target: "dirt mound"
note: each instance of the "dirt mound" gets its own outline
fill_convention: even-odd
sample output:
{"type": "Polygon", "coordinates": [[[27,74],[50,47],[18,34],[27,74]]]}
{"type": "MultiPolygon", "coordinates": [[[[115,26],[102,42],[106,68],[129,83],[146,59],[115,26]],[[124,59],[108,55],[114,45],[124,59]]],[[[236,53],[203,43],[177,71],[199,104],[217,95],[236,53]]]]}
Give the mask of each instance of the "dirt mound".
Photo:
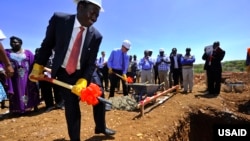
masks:
{"type": "MultiPolygon", "coordinates": [[[[230,73],[230,77],[226,78],[235,83],[235,80],[244,82],[244,90],[240,93],[234,92],[236,91],[226,92],[222,91],[218,97],[204,97],[205,83],[204,74],[195,75],[195,85],[192,93],[186,94],[177,93],[160,105],[141,117],[139,110],[132,111],[116,110],[107,111],[106,116],[106,122],[108,127],[117,131],[116,135],[112,137],[107,137],[103,135],[94,135],[94,124],[92,112],[92,107],[84,103],[81,103],[82,123],[81,136],[82,140],[89,141],[111,140],[122,141],[128,140],[135,141],[157,141],[155,140],[164,141],[168,140],[173,141],[191,140],[194,141],[208,141],[213,139],[213,126],[217,124],[250,124],[250,90],[249,88],[250,84],[249,77],[244,73],[230,73]]],[[[0,119],[0,141],[34,141],[38,140],[49,141],[65,141],[69,140],[67,132],[66,123],[63,110],[54,110],[48,113],[44,113],[44,104],[40,103],[38,112],[33,112],[20,116],[16,116],[4,114],[7,109],[2,109],[0,112],[2,117],[0,119]]],[[[122,96],[121,94],[117,93],[116,97],[122,96]]],[[[108,97],[108,93],[106,93],[106,97],[108,97]]]]}

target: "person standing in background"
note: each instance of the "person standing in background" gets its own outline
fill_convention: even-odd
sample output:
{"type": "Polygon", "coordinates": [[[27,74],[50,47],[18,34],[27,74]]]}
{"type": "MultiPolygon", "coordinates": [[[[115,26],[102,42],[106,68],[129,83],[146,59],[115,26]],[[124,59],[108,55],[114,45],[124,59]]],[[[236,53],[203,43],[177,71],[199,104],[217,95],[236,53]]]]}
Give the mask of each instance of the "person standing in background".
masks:
{"type": "Polygon", "coordinates": [[[209,95],[217,97],[220,93],[221,85],[222,70],[222,66],[221,62],[223,59],[225,55],[225,51],[220,47],[220,43],[221,42],[217,41],[213,43],[213,50],[210,52],[209,53],[205,52],[202,57],[203,60],[206,60],[206,65],[205,67],[207,72],[208,86],[208,92],[210,93],[206,93],[209,95]]]}
{"type": "Polygon", "coordinates": [[[248,78],[250,81],[250,48],[247,48],[246,63],[245,61],[246,66],[246,70],[248,74],[248,78]]]}
{"type": "Polygon", "coordinates": [[[152,58],[153,52],[153,50],[151,49],[147,50],[149,51],[149,56],[153,62],[153,66],[151,72],[151,76],[152,74],[151,78],[152,78],[151,82],[157,84],[159,84],[158,67],[156,65],[156,60],[153,56],[152,58]]]}
{"type": "Polygon", "coordinates": [[[22,47],[23,42],[22,41],[19,37],[13,36],[11,37],[10,38],[10,43],[11,49],[5,49],[5,50],[10,61],[14,69],[14,73],[13,77],[7,79],[8,85],[8,91],[10,103],[9,104],[10,113],[15,113],[22,114],[33,109],[38,111],[38,104],[40,103],[39,94],[38,88],[36,83],[32,82],[28,79],[29,74],[32,68],[34,61],[34,55],[30,50],[24,49],[22,47]]]}
{"type": "Polygon", "coordinates": [[[193,64],[195,61],[195,56],[190,54],[191,50],[191,48],[186,48],[186,53],[181,59],[182,68],[183,80],[183,88],[184,86],[183,94],[187,94],[188,92],[188,88],[189,90],[189,92],[192,93],[193,85],[194,74],[193,69],[193,64]]]}
{"type": "MultiPolygon", "coordinates": [[[[81,96],[81,90],[85,89],[90,83],[94,72],[96,68],[96,60],[100,45],[104,36],[92,25],[97,21],[99,14],[103,9],[101,0],[75,0],[76,6],[76,14],[56,13],[50,18],[45,37],[39,50],[38,57],[29,78],[33,81],[38,81],[30,76],[32,76],[39,79],[43,73],[44,67],[47,63],[54,49],[55,55],[53,59],[51,77],[74,86],[70,89],[59,87],[59,90],[64,100],[66,122],[67,124],[68,134],[71,141],[80,141],[81,125],[81,111],[79,103],[79,96],[81,96]]],[[[102,120],[105,115],[103,114],[97,114],[103,112],[95,112],[99,106],[100,102],[95,106],[93,114],[94,119],[98,120],[95,126],[95,134],[115,135],[114,131],[106,127],[106,123],[102,120]]]]}
{"type": "Polygon", "coordinates": [[[177,54],[177,49],[175,47],[174,49],[173,47],[172,52],[170,56],[170,61],[171,63],[170,68],[173,75],[174,85],[174,86],[178,85],[182,86],[180,87],[183,88],[183,82],[182,71],[182,67],[181,62],[182,54],[178,54],[180,53],[177,54]]]}
{"type": "Polygon", "coordinates": [[[133,55],[133,60],[136,64],[137,65],[136,74],[136,81],[133,83],[139,83],[140,81],[141,73],[141,69],[139,65],[139,63],[137,59],[137,56],[135,55],[133,55]]]}
{"type": "MultiPolygon", "coordinates": [[[[136,79],[136,76],[137,64],[134,60],[133,62],[133,57],[131,54],[129,57],[129,64],[127,72],[127,77],[129,77],[133,79],[133,83],[135,83],[136,79]]],[[[131,86],[127,86],[128,87],[128,91],[129,93],[131,89],[132,91],[131,86]]]]}
{"type": "Polygon", "coordinates": [[[6,83],[6,78],[4,68],[2,63],[0,60],[0,97],[1,109],[2,109],[6,108],[5,104],[5,100],[9,99],[8,98],[6,93],[7,89],[6,90],[7,86],[6,84],[5,81],[6,83]]]}
{"type": "Polygon", "coordinates": [[[121,78],[117,76],[117,74],[123,77],[122,79],[123,94],[124,96],[128,95],[128,92],[126,84],[127,74],[126,76],[127,72],[129,63],[129,57],[127,53],[130,48],[131,44],[132,43],[128,40],[124,40],[122,43],[122,44],[121,48],[114,49],[111,53],[108,60],[108,64],[109,72],[108,70],[110,77],[110,83],[111,83],[110,87],[110,91],[109,98],[112,97],[114,97],[114,91],[117,84],[121,79],[121,78]]]}
{"type": "Polygon", "coordinates": [[[147,50],[145,50],[144,53],[144,57],[140,60],[139,65],[141,69],[141,83],[147,83],[145,82],[152,84],[154,84],[152,76],[152,72],[154,64],[153,60],[152,59],[149,55],[149,51],[147,50]]]}
{"type": "Polygon", "coordinates": [[[6,38],[6,37],[0,28],[0,84],[1,82],[0,91],[0,97],[1,109],[5,108],[6,107],[5,104],[5,100],[7,100],[7,95],[6,93],[7,89],[7,85],[5,84],[6,78],[6,77],[8,78],[12,76],[13,76],[14,72],[13,68],[12,67],[11,63],[6,54],[3,46],[1,42],[2,40],[6,38]]]}
{"type": "Polygon", "coordinates": [[[246,67],[246,69],[249,74],[250,72],[250,48],[247,48],[246,63],[245,61],[246,64],[247,69],[246,67]]]}
{"type": "Polygon", "coordinates": [[[109,81],[108,72],[107,61],[105,55],[106,55],[104,50],[103,52],[102,50],[101,55],[102,56],[98,59],[97,59],[96,65],[97,64],[98,71],[100,71],[102,75],[101,80],[102,84],[104,81],[104,85],[103,85],[105,89],[105,91],[107,91],[108,93],[109,89],[109,81]]]}
{"type": "MultiPolygon", "coordinates": [[[[49,112],[54,109],[64,109],[64,102],[61,95],[59,90],[59,86],[46,81],[39,81],[39,85],[42,97],[43,97],[45,104],[45,112],[49,112]]],[[[49,69],[53,68],[52,67],[54,55],[54,50],[51,55],[48,62],[47,63],[46,67],[49,69]]],[[[44,71],[44,75],[48,76],[46,77],[51,77],[51,72],[44,71]]]]}
{"type": "MultiPolygon", "coordinates": [[[[208,85],[207,72],[206,68],[208,68],[205,66],[209,65],[207,63],[209,62],[205,60],[205,63],[203,68],[204,70],[204,76],[206,89],[202,92],[206,93],[210,93],[208,91],[208,85]]],[[[213,49],[213,45],[208,45],[210,46],[205,46],[204,50],[204,54],[205,53],[209,55],[212,54],[213,49]]],[[[204,61],[203,57],[202,55],[202,58],[204,61]]]]}
{"type": "Polygon", "coordinates": [[[170,66],[169,68],[170,61],[168,57],[168,55],[167,57],[164,53],[164,49],[162,47],[159,51],[159,54],[156,61],[156,66],[158,67],[157,71],[158,70],[159,83],[161,84],[162,82],[166,83],[163,85],[165,86],[163,90],[165,89],[166,91],[169,87],[168,81],[169,75],[168,77],[170,66]]]}
{"type": "Polygon", "coordinates": [[[8,57],[5,52],[5,50],[1,42],[1,41],[5,39],[6,37],[0,28],[0,60],[3,64],[4,65],[3,68],[5,72],[4,72],[7,77],[9,77],[13,76],[14,72],[14,70],[8,57]]]}
{"type": "MultiPolygon", "coordinates": [[[[169,74],[169,79],[168,77],[169,81],[169,88],[172,88],[173,84],[173,73],[171,69],[171,59],[170,61],[170,65],[169,63],[170,67],[169,74]]],[[[172,57],[172,52],[173,52],[172,50],[169,56],[169,60],[171,55],[172,57]]]]}

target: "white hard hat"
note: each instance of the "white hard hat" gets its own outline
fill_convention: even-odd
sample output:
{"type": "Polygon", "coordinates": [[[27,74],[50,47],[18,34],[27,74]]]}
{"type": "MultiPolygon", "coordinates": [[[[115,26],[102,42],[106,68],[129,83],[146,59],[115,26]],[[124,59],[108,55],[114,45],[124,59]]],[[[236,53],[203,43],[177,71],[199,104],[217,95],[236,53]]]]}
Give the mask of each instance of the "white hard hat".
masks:
{"type": "Polygon", "coordinates": [[[79,3],[77,2],[83,1],[87,1],[92,3],[100,7],[101,10],[99,11],[103,12],[104,10],[102,6],[102,0],[72,0],[77,4],[79,3]]]}
{"type": "Polygon", "coordinates": [[[123,46],[128,49],[130,49],[131,43],[129,40],[125,40],[122,42],[122,46],[123,46]]]}
{"type": "Polygon", "coordinates": [[[159,52],[164,52],[164,50],[165,49],[161,48],[160,47],[159,52]]]}
{"type": "Polygon", "coordinates": [[[6,37],[0,28],[0,41],[6,38],[6,37]]]}

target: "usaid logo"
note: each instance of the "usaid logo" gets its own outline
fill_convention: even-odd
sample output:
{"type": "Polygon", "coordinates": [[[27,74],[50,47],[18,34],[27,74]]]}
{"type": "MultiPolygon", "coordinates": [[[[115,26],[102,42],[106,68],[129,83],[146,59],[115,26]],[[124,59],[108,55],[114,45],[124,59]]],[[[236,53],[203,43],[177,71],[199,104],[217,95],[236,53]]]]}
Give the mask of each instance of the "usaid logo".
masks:
{"type": "Polygon", "coordinates": [[[248,134],[246,129],[218,129],[218,136],[247,136],[247,134],[248,134]]]}
{"type": "Polygon", "coordinates": [[[217,124],[213,125],[213,141],[220,141],[224,139],[231,139],[241,141],[250,141],[250,124],[246,123],[248,124],[217,124]]]}

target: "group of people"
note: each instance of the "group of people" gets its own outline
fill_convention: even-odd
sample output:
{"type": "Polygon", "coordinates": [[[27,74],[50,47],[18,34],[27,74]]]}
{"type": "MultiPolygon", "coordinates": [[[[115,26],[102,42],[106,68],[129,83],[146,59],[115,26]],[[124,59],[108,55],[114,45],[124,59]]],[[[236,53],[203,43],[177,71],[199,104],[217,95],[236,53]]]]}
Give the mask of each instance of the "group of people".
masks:
{"type": "Polygon", "coordinates": [[[115,48],[107,59],[105,56],[105,52],[103,50],[101,53],[101,57],[96,59],[96,66],[102,75],[102,82],[104,87],[106,91],[109,91],[109,98],[114,96],[115,88],[119,87],[119,83],[123,84],[122,85],[123,95],[126,96],[131,89],[127,84],[126,80],[128,77],[132,78],[133,82],[141,83],[158,84],[164,83],[165,85],[160,89],[166,90],[174,85],[179,85],[184,88],[183,93],[187,94],[188,92],[192,92],[193,84],[193,64],[195,61],[195,56],[190,54],[192,48],[186,48],[186,54],[184,55],[177,53],[177,49],[173,48],[169,56],[165,52],[164,48],[160,48],[159,53],[156,58],[152,58],[153,50],[145,50],[143,58],[137,60],[137,55],[130,55],[127,53],[130,48],[131,44],[130,40],[124,40],[122,43],[121,48],[115,48]]]}
{"type": "Polygon", "coordinates": [[[124,40],[121,46],[121,48],[117,48],[112,51],[107,60],[104,51],[101,52],[101,57],[96,59],[96,64],[97,68],[101,73],[103,77],[102,81],[105,88],[105,90],[109,91],[109,98],[114,97],[114,93],[115,89],[119,83],[122,83],[123,95],[126,96],[131,89],[130,87],[126,85],[126,80],[128,77],[132,78],[133,82],[141,83],[158,84],[164,83],[165,85],[160,89],[166,90],[174,85],[179,85],[184,88],[183,93],[187,94],[188,92],[192,92],[193,84],[193,64],[195,61],[195,56],[190,54],[192,48],[186,48],[186,52],[185,55],[178,53],[176,48],[173,48],[169,56],[165,52],[164,48],[160,48],[159,53],[156,58],[152,58],[153,50],[145,50],[143,58],[137,60],[137,55],[128,55],[128,51],[130,48],[131,44],[129,40],[124,40]]]}
{"type": "MultiPolygon", "coordinates": [[[[31,71],[35,60],[37,56],[30,51],[22,47],[23,42],[22,39],[16,36],[10,36],[10,48],[4,49],[7,59],[9,60],[7,64],[3,62],[5,61],[0,62],[1,88],[1,97],[0,95],[1,109],[6,108],[5,102],[8,98],[9,102],[9,113],[14,114],[21,115],[25,113],[33,110],[38,112],[38,106],[43,99],[46,106],[45,108],[46,112],[50,111],[55,108],[64,108],[62,99],[60,95],[57,90],[55,85],[53,91],[49,88],[52,87],[52,83],[40,81],[38,84],[29,80],[29,74],[31,71]],[[11,67],[13,70],[13,72],[5,71],[4,68],[6,67],[11,67]],[[8,74],[12,73],[12,77],[5,77],[5,75],[10,75],[8,74]],[[54,105],[54,98],[56,102],[56,105],[54,105]],[[39,89],[41,89],[41,94],[40,96],[39,89]],[[55,96],[52,95],[54,92],[55,96]]],[[[5,37],[3,33],[1,30],[2,37],[5,37]]]]}
{"type": "Polygon", "coordinates": [[[1,108],[5,108],[4,100],[9,99],[9,112],[15,114],[22,114],[28,111],[34,110],[38,110],[38,104],[40,103],[39,94],[38,88],[36,84],[28,79],[29,74],[32,68],[34,61],[34,57],[33,53],[29,50],[23,49],[22,46],[23,42],[21,38],[15,36],[11,36],[13,37],[10,37],[10,44],[11,48],[7,49],[4,49],[4,52],[7,57],[8,61],[9,60],[7,64],[3,61],[1,62],[2,70],[7,67],[11,67],[13,70],[11,77],[4,77],[6,74],[7,76],[11,73],[7,71],[1,71],[1,84],[6,95],[3,99],[2,97],[2,103],[1,108]]]}
{"type": "MultiPolygon", "coordinates": [[[[109,90],[108,83],[110,80],[110,92],[109,97],[114,97],[114,90],[118,82],[119,84],[121,79],[123,91],[124,96],[128,95],[128,91],[130,88],[126,86],[126,81],[127,76],[134,78],[133,82],[148,83],[155,84],[159,84],[163,83],[166,85],[161,90],[165,90],[173,86],[178,85],[183,89],[182,93],[185,94],[192,93],[193,89],[193,85],[194,74],[193,65],[195,62],[195,56],[191,54],[191,48],[189,47],[186,48],[186,52],[183,56],[181,53],[177,53],[177,49],[172,47],[172,51],[169,56],[165,52],[163,48],[160,49],[156,59],[152,57],[152,50],[144,50],[144,57],[137,61],[136,58],[132,61],[132,56],[127,54],[131,44],[128,40],[124,40],[121,48],[114,49],[108,59],[105,63],[106,70],[105,79],[105,89],[109,90]],[[140,76],[140,82],[135,80],[140,76]],[[137,74],[139,70],[140,75],[137,74]],[[130,68],[133,66],[133,69],[130,68]]],[[[225,51],[220,48],[220,43],[217,41],[210,46],[206,48],[202,58],[205,62],[204,66],[204,70],[206,70],[207,80],[207,94],[216,96],[220,93],[221,81],[222,69],[221,62],[225,55],[225,51]]],[[[100,69],[104,65],[99,65],[98,65],[100,69]]]]}
{"type": "MultiPolygon", "coordinates": [[[[44,101],[45,103],[45,112],[50,112],[51,110],[58,109],[64,109],[64,100],[63,100],[58,87],[59,87],[58,85],[50,83],[51,82],[43,81],[38,81],[37,84],[39,88],[40,92],[40,101],[44,101]]],[[[47,68],[45,69],[44,70],[44,74],[46,77],[50,77],[51,73],[51,69],[53,62],[54,55],[54,51],[52,49],[52,54],[49,59],[45,67],[47,68]]],[[[39,54],[38,53],[40,48],[36,48],[35,53],[35,60],[37,59],[39,54]]]]}

